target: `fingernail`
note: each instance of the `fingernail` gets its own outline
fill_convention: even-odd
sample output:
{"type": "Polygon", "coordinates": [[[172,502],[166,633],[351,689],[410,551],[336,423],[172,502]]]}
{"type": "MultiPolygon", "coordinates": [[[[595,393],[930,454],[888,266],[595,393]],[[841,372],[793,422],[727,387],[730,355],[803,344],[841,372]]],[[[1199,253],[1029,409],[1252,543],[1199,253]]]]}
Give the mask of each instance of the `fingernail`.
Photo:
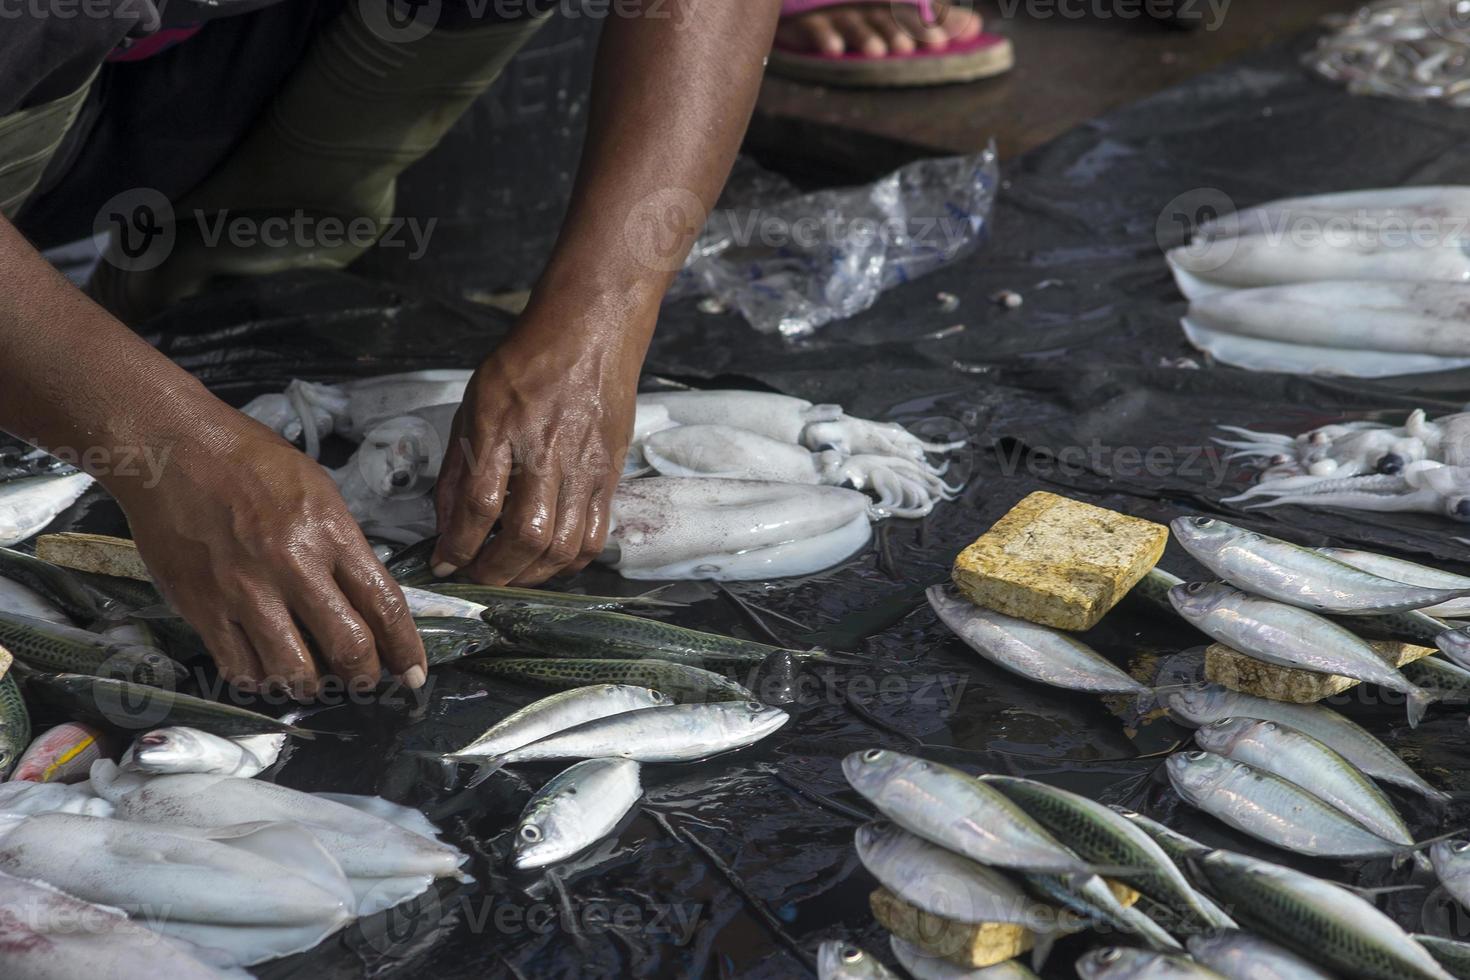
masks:
{"type": "Polygon", "coordinates": [[[420,689],[426,682],[426,673],[423,667],[415,665],[407,670],[402,676],[402,680],[410,689],[415,690],[420,689]]]}
{"type": "Polygon", "coordinates": [[[457,568],[451,564],[446,562],[442,562],[433,566],[432,571],[433,575],[440,578],[448,577],[456,572],[457,568]]]}

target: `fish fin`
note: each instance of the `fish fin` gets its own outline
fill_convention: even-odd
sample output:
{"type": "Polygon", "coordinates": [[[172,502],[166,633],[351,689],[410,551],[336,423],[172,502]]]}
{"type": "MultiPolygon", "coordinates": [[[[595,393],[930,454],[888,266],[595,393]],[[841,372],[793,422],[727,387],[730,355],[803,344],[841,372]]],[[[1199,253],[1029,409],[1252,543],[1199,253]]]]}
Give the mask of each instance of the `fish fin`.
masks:
{"type": "Polygon", "coordinates": [[[503,768],[509,760],[505,757],[500,757],[493,760],[477,760],[475,773],[465,785],[465,789],[471,789],[481,784],[503,768]]]}
{"type": "Polygon", "coordinates": [[[1333,883],[1365,899],[1372,899],[1384,895],[1403,893],[1410,891],[1423,890],[1426,886],[1422,884],[1409,884],[1393,886],[1367,887],[1345,884],[1338,881],[1333,883]]]}
{"type": "Polygon", "coordinates": [[[635,597],[624,600],[627,605],[639,607],[674,608],[684,608],[688,606],[688,602],[677,601],[660,598],[662,594],[682,583],[670,583],[647,591],[635,597]]]}
{"type": "Polygon", "coordinates": [[[1432,692],[1413,686],[1407,694],[1407,713],[1408,723],[1412,729],[1418,726],[1430,704],[1437,700],[1437,696],[1432,692]]]}
{"type": "Polygon", "coordinates": [[[1058,937],[1057,932],[1047,931],[1033,932],[1033,947],[1031,961],[1033,970],[1039,974],[1047,961],[1058,937]]]}

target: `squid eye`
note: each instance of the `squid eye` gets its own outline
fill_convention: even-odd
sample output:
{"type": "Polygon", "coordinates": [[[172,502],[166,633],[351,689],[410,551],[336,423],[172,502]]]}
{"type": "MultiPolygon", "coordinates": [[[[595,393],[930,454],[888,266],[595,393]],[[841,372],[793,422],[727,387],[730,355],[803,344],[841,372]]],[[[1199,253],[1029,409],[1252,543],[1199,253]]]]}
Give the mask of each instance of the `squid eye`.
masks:
{"type": "Polygon", "coordinates": [[[542,839],[542,834],[538,827],[532,824],[527,824],[520,829],[520,835],[523,840],[533,843],[538,842],[542,839]]]}
{"type": "Polygon", "coordinates": [[[1203,529],[1210,528],[1216,524],[1216,520],[1205,517],[1198,517],[1191,520],[1193,526],[1203,529]]]}
{"type": "Polygon", "coordinates": [[[392,473],[389,478],[389,482],[391,486],[397,489],[402,489],[408,487],[411,483],[413,479],[412,475],[409,471],[403,470],[397,470],[392,473]]]}
{"type": "Polygon", "coordinates": [[[877,762],[883,757],[884,753],[882,749],[871,749],[864,752],[862,758],[866,762],[877,762]]]}
{"type": "Polygon", "coordinates": [[[1319,446],[1329,444],[1332,440],[1332,436],[1325,432],[1315,432],[1309,437],[1309,441],[1312,445],[1319,446]]]}
{"type": "Polygon", "coordinates": [[[1098,954],[1098,961],[1105,964],[1110,964],[1115,963],[1121,959],[1123,954],[1121,949],[1116,948],[1109,948],[1102,951],[1098,954]]]}
{"type": "Polygon", "coordinates": [[[864,958],[864,954],[862,950],[854,946],[846,946],[841,951],[841,957],[844,963],[853,964],[860,962],[864,958]]]}
{"type": "Polygon", "coordinates": [[[1382,457],[1377,463],[1376,470],[1379,474],[1388,475],[1396,475],[1402,473],[1406,464],[1403,457],[1393,452],[1382,457]]]}
{"type": "Polygon", "coordinates": [[[1464,498],[1456,502],[1451,512],[1451,516],[1459,520],[1470,521],[1470,498],[1464,498]]]}
{"type": "Polygon", "coordinates": [[[1202,751],[1192,751],[1186,754],[1189,761],[1202,761],[1207,757],[1207,753],[1202,751]]]}

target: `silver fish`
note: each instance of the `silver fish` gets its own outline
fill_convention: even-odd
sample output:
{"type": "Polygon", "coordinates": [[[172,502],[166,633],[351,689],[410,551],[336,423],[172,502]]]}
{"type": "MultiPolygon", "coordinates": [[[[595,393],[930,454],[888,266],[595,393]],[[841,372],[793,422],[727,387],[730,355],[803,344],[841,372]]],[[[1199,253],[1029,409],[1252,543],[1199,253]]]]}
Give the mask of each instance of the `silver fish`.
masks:
{"type": "Polygon", "coordinates": [[[1223,980],[1220,974],[1185,957],[1122,947],[1109,947],[1090,952],[1077,961],[1077,974],[1084,980],[1223,980]]]}
{"type": "MultiPolygon", "coordinates": [[[[1383,578],[1429,589],[1464,590],[1470,589],[1470,578],[1408,561],[1358,550],[1333,548],[1319,548],[1320,554],[1383,578]]],[[[1457,599],[1419,610],[1427,615],[1444,619],[1470,618],[1470,599],[1457,599]]]]}
{"type": "Polygon", "coordinates": [[[1449,795],[1429,785],[1390,749],[1369,732],[1334,710],[1317,704],[1292,704],[1235,692],[1214,683],[1160,691],[1161,699],[1172,715],[1189,724],[1201,726],[1233,717],[1244,717],[1275,721],[1308,735],[1337,752],[1364,773],[1378,780],[1391,783],[1416,792],[1438,803],[1448,803],[1449,795]]]}
{"type": "Polygon", "coordinates": [[[1391,802],[1368,778],[1339,754],[1315,739],[1277,722],[1243,718],[1224,720],[1197,730],[1194,738],[1202,749],[1280,777],[1296,784],[1349,816],[1379,836],[1402,845],[1413,845],[1413,835],[1391,802]]]}
{"type": "Polygon", "coordinates": [[[161,774],[198,773],[245,777],[255,776],[276,763],[288,737],[282,733],[227,738],[187,727],[175,726],[152,731],[139,736],[118,763],[121,769],[132,772],[161,774]]]}
{"type": "Polygon", "coordinates": [[[1279,666],[1348,677],[1380,685],[1406,695],[1409,725],[1416,726],[1435,695],[1410,683],[1361,638],[1315,614],[1293,606],[1250,595],[1219,583],[1193,583],[1173,589],[1169,597],[1180,614],[1203,632],[1243,654],[1279,666]]]}
{"type": "Polygon", "coordinates": [[[93,477],[84,473],[73,472],[65,475],[45,475],[0,482],[0,546],[7,547],[28,539],[43,530],[63,511],[78,499],[94,482],[93,477]]]}
{"type": "Polygon", "coordinates": [[[694,761],[754,744],[783,726],[790,718],[785,712],[756,702],[720,702],[644,708],[590,721],[558,732],[512,750],[495,760],[497,764],[575,758],[619,758],[645,762],[694,761]]]}
{"type": "Polygon", "coordinates": [[[514,864],[518,869],[538,868],[567,858],[606,837],[642,796],[638,763],[627,759],[590,759],[575,764],[546,783],[529,801],[523,811],[516,832],[514,864]]]}
{"type": "Polygon", "coordinates": [[[976,969],[958,966],[946,960],[924,951],[895,935],[890,935],[890,947],[896,959],[916,980],[1038,980],[1037,975],[1017,960],[1013,959],[988,967],[976,969]]]}
{"type": "Polygon", "coordinates": [[[1305,956],[1337,975],[1373,977],[1382,980],[1454,980],[1444,969],[1395,922],[1368,902],[1339,885],[1284,867],[1226,851],[1214,851],[1199,862],[1201,873],[1208,879],[1212,892],[1231,908],[1244,926],[1305,956]]]}
{"type": "Polygon", "coordinates": [[[1176,538],[1193,557],[1229,583],[1263,597],[1314,611],[1350,615],[1371,615],[1421,609],[1470,595],[1470,589],[1430,589],[1386,579],[1302,547],[1207,517],[1179,518],[1170,524],[1176,538]]]}
{"type": "Polygon", "coordinates": [[[1225,930],[1219,932],[1188,937],[1186,945],[1191,955],[1199,962],[1232,980],[1332,980],[1332,974],[1317,967],[1301,957],[1269,940],[1241,931],[1225,930]]]}
{"type": "Polygon", "coordinates": [[[1448,892],[1465,908],[1470,909],[1470,843],[1462,839],[1436,842],[1430,849],[1430,859],[1437,876],[1448,892]]]}
{"type": "Polygon", "coordinates": [[[817,958],[819,980],[898,980],[895,974],[864,950],[853,944],[836,941],[826,941],[819,946],[817,958]]]}
{"type": "Polygon", "coordinates": [[[463,748],[449,754],[445,757],[456,762],[495,758],[553,734],[595,720],[640,709],[672,706],[673,700],[650,688],[615,684],[602,684],[565,690],[541,699],[506,717],[463,748]]]}
{"type": "Polygon", "coordinates": [[[936,585],[927,590],[926,596],[932,609],[951,631],[984,658],[1013,673],[1051,686],[1081,691],[1143,693],[1149,689],[1081,642],[1064,633],[978,607],[966,600],[953,596],[945,587],[936,585]]]}
{"type": "Polygon", "coordinates": [[[25,585],[7,578],[0,577],[0,610],[10,612],[61,625],[74,625],[69,617],[49,600],[39,593],[25,585]]]}
{"type": "Polygon", "coordinates": [[[1407,851],[1402,845],[1384,839],[1300,787],[1271,774],[1207,751],[1176,753],[1167,760],[1166,769],[1175,791],[1187,802],[1241,832],[1276,847],[1311,856],[1343,858],[1393,857],[1407,851]]]}

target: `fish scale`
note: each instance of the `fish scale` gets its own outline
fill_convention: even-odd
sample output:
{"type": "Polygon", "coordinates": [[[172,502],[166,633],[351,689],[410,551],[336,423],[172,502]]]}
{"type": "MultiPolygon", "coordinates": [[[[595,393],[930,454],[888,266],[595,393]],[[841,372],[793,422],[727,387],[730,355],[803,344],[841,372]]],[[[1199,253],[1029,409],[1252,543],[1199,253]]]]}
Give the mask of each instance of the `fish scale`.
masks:
{"type": "Polygon", "coordinates": [[[155,686],[180,679],[184,673],[183,668],[157,649],[111,642],[99,634],[0,610],[0,642],[27,666],[59,673],[83,673],[123,678],[155,686]]]}
{"type": "Polygon", "coordinates": [[[1185,918],[1194,930],[1233,927],[1231,919],[1217,919],[1214,910],[1204,904],[1168,855],[1147,833],[1101,803],[1032,780],[988,774],[979,778],[1015,802],[1079,855],[1095,864],[1128,870],[1112,875],[1185,918]]]}
{"type": "Polygon", "coordinates": [[[699,666],[710,664],[756,665],[765,661],[768,656],[786,651],[798,657],[816,658],[818,654],[793,651],[733,637],[701,632],[649,619],[613,612],[559,609],[547,607],[493,607],[484,614],[485,621],[500,631],[511,645],[519,649],[553,657],[635,659],[648,656],[699,666]]]}
{"type": "Polygon", "coordinates": [[[1207,877],[1215,894],[1232,909],[1244,925],[1314,962],[1334,969],[1341,974],[1377,980],[1453,980],[1425,949],[1417,944],[1391,919],[1368,902],[1337,885],[1290,869],[1229,852],[1215,851],[1200,861],[1201,873],[1207,877]]]}
{"type": "Polygon", "coordinates": [[[458,666],[483,674],[555,688],[571,688],[594,684],[628,684],[653,688],[679,701],[748,701],[756,699],[747,688],[716,673],[686,664],[652,660],[545,658],[508,658],[490,657],[465,661],[458,666]]]}

